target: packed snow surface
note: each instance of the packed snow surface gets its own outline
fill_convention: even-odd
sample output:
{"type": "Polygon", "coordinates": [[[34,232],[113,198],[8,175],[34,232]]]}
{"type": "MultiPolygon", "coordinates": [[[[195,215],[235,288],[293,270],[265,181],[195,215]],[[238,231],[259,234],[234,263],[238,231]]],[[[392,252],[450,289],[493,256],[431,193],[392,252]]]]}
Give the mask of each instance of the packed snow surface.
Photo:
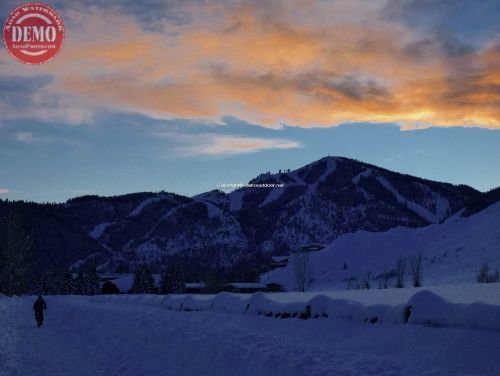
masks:
{"type": "Polygon", "coordinates": [[[237,190],[230,193],[230,210],[233,211],[237,211],[241,209],[243,205],[243,201],[244,191],[242,190],[237,190]]]}
{"type": "Polygon", "coordinates": [[[157,196],[151,197],[144,200],[140,203],[129,213],[128,217],[134,217],[140,215],[144,209],[146,207],[150,205],[161,201],[167,198],[169,196],[165,195],[159,195],[157,196]]]}
{"type": "Polygon", "coordinates": [[[377,177],[378,182],[383,186],[395,196],[399,203],[405,204],[408,208],[416,213],[431,223],[435,223],[446,216],[449,211],[449,203],[447,200],[436,194],[436,213],[434,213],[430,210],[418,204],[408,200],[397,191],[391,184],[388,180],[382,177],[377,177]]]}
{"type": "MultiPolygon", "coordinates": [[[[275,376],[364,375],[402,376],[417,375],[435,376],[448,375],[498,375],[500,332],[489,325],[498,326],[499,285],[463,287],[465,298],[460,298],[447,286],[439,296],[435,290],[392,289],[383,292],[363,291],[365,298],[337,299],[334,291],[329,297],[323,294],[229,294],[167,297],[155,295],[149,296],[45,297],[48,305],[44,327],[37,329],[32,312],[33,297],[17,298],[0,297],[0,376],[47,375],[96,375],[115,376],[158,375],[271,375],[275,376]],[[264,311],[302,310],[305,304],[312,306],[311,313],[330,313],[308,320],[293,318],[283,319],[258,313],[264,311]],[[407,324],[400,320],[403,307],[410,303],[413,308],[407,324]],[[357,311],[372,319],[366,323],[355,316],[357,311]],[[484,322],[483,328],[469,329],[479,322],[484,322]],[[176,303],[180,311],[173,310],[176,303]]],[[[353,297],[361,292],[351,292],[353,297]]]]}
{"type": "Polygon", "coordinates": [[[104,222],[97,225],[89,232],[89,236],[90,236],[94,239],[98,240],[109,226],[113,225],[113,222],[104,222]]]}
{"type": "Polygon", "coordinates": [[[215,217],[219,217],[223,214],[222,211],[222,210],[212,203],[208,202],[205,202],[206,208],[207,206],[208,217],[211,218],[215,217]]]}

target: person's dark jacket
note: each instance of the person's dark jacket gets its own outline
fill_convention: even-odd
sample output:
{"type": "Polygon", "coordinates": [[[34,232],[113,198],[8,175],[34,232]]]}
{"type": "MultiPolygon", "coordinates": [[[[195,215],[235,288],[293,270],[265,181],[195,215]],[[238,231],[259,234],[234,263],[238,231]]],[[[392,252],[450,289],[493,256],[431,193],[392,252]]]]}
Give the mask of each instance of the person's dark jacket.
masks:
{"type": "Polygon", "coordinates": [[[44,311],[47,307],[46,302],[42,299],[44,298],[38,298],[35,302],[33,306],[34,311],[36,316],[42,316],[43,318],[43,309],[44,311]]]}

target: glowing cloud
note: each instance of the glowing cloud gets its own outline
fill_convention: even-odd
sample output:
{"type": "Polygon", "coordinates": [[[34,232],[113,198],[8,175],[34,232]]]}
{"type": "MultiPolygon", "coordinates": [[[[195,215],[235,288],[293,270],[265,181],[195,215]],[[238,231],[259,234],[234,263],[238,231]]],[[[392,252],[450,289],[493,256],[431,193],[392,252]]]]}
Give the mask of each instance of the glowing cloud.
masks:
{"type": "MultiPolygon", "coordinates": [[[[98,6],[86,8],[84,18],[76,5],[64,11],[70,35],[60,56],[37,71],[55,78],[44,90],[44,96],[60,98],[52,103],[42,102],[47,116],[56,117],[56,111],[75,122],[89,118],[88,112],[97,108],[111,108],[163,118],[179,117],[218,120],[227,114],[269,127],[277,127],[282,123],[303,127],[336,125],[348,121],[398,122],[410,129],[413,124],[500,127],[500,42],[494,33],[469,43],[452,34],[416,27],[406,20],[407,11],[400,1],[282,1],[184,2],[157,10],[165,15],[133,15],[115,2],[104,19],[98,6]],[[147,19],[154,19],[154,23],[145,25],[147,19]]],[[[19,75],[28,76],[34,73],[2,56],[4,66],[19,75]]],[[[437,24],[444,21],[434,18],[429,19],[437,24]]],[[[34,107],[40,114],[42,107],[34,107]]]]}
{"type": "Polygon", "coordinates": [[[202,155],[230,155],[243,154],[273,149],[286,149],[300,147],[299,143],[290,140],[272,139],[257,138],[251,137],[226,136],[205,134],[203,135],[197,135],[189,136],[185,135],[181,136],[182,141],[188,145],[178,147],[176,150],[179,155],[188,157],[202,155]]]}

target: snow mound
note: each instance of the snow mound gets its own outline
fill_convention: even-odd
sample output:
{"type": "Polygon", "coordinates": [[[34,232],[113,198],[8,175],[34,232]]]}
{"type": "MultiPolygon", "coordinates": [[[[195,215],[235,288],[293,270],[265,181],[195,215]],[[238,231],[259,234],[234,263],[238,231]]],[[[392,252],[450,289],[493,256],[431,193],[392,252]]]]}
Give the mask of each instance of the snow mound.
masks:
{"type": "Polygon", "coordinates": [[[300,318],[304,319],[317,318],[329,318],[343,320],[350,320],[374,324],[381,323],[403,324],[408,323],[416,325],[500,331],[500,306],[482,303],[462,304],[452,303],[434,293],[425,290],[416,293],[410,297],[407,303],[391,305],[387,304],[373,304],[367,305],[357,302],[344,299],[334,299],[325,295],[317,295],[307,300],[282,302],[274,300],[271,295],[260,292],[250,295],[234,294],[225,292],[212,296],[182,295],[165,297],[162,304],[166,309],[178,311],[209,311],[239,314],[248,314],[279,318],[300,318]]]}
{"type": "Polygon", "coordinates": [[[462,304],[457,304],[451,303],[440,297],[428,291],[423,291],[416,294],[409,300],[408,305],[411,309],[411,314],[409,318],[410,323],[421,325],[441,327],[452,327],[472,329],[480,329],[500,331],[500,306],[491,305],[482,303],[462,304]]]}

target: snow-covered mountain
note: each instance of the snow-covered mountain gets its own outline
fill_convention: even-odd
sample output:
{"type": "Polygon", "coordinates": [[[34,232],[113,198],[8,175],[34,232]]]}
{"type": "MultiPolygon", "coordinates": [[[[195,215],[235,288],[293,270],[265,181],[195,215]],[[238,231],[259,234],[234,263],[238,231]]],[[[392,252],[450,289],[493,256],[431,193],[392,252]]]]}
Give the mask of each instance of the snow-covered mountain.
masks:
{"type": "MultiPolygon", "coordinates": [[[[286,254],[303,245],[311,243],[329,244],[343,234],[354,233],[361,230],[373,232],[385,231],[399,226],[414,228],[442,222],[464,208],[471,214],[494,202],[496,195],[487,196],[469,187],[437,182],[397,173],[375,166],[342,157],[326,157],[298,169],[262,174],[249,182],[253,184],[279,184],[283,186],[273,188],[245,187],[229,193],[214,190],[192,197],[163,192],[153,193],[140,193],[111,197],[86,196],[73,199],[64,204],[44,206],[46,222],[64,223],[65,237],[78,239],[82,236],[86,238],[88,252],[73,252],[70,240],[61,245],[53,234],[45,238],[43,232],[38,235],[45,245],[36,252],[43,265],[48,252],[64,254],[65,264],[95,258],[105,271],[128,270],[130,265],[145,261],[154,264],[174,255],[194,260],[199,267],[210,265],[227,268],[242,259],[259,255],[259,262],[277,254],[286,254]]],[[[51,261],[44,264],[61,267],[60,262],[51,255],[51,261]]],[[[2,215],[11,204],[4,202],[0,206],[0,220],[2,215]]]]}
{"type": "Polygon", "coordinates": [[[399,174],[374,166],[345,158],[327,157],[294,171],[275,174],[263,174],[250,183],[265,183],[284,184],[284,188],[263,189],[259,188],[241,189],[229,194],[230,205],[245,219],[250,218],[254,223],[249,226],[256,231],[257,242],[277,251],[293,249],[308,243],[329,243],[342,234],[353,232],[362,229],[370,231],[383,231],[396,226],[417,227],[444,220],[467,204],[469,200],[473,200],[478,193],[469,187],[439,183],[399,174]]]}
{"type": "MultiPolygon", "coordinates": [[[[485,262],[489,264],[491,274],[500,269],[500,201],[479,212],[468,217],[457,214],[440,224],[434,224],[419,228],[396,227],[385,232],[374,232],[360,231],[339,237],[323,250],[310,253],[310,276],[313,280],[311,287],[316,290],[329,289],[345,289],[350,282],[351,288],[366,280],[368,271],[371,275],[371,287],[376,289],[383,280],[383,275],[395,269],[397,258],[406,257],[406,285],[411,285],[411,276],[409,265],[411,256],[422,255],[423,286],[446,284],[475,283],[478,271],[485,262]]],[[[290,262],[286,267],[270,272],[263,277],[266,282],[274,282],[282,284],[292,291],[295,287],[295,280],[293,266],[290,262]]],[[[394,286],[394,280],[390,280],[388,284],[394,286]]]]}

